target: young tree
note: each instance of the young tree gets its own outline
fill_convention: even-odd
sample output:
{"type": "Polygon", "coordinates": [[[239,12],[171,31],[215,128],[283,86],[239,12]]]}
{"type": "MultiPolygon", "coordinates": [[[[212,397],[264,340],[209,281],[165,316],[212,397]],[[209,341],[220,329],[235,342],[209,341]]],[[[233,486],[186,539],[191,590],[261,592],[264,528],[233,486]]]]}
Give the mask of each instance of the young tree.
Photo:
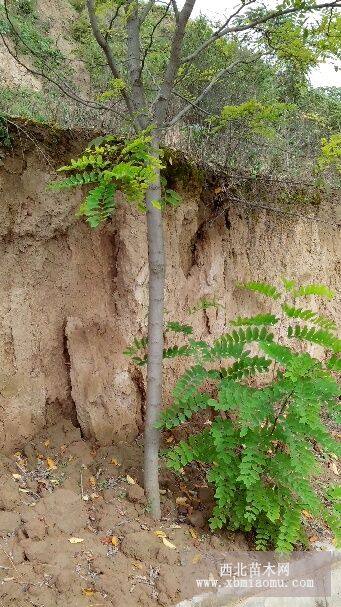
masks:
{"type": "MultiPolygon", "coordinates": [[[[206,30],[194,43],[188,53],[187,37],[190,26],[190,19],[196,0],[185,0],[180,7],[177,0],[158,2],[154,0],[85,0],[92,34],[112,75],[111,88],[120,100],[119,106],[111,105],[130,125],[139,136],[147,131],[150,135],[149,153],[154,159],[153,176],[145,192],[148,244],[149,286],[147,388],[145,431],[145,489],[154,517],[160,518],[160,505],[158,475],[159,432],[156,427],[161,407],[164,315],[165,258],[161,198],[162,194],[160,168],[161,146],[165,131],[184,119],[187,114],[200,105],[220,82],[245,59],[241,58],[212,70],[202,79],[203,84],[195,82],[195,95],[190,97],[182,95],[181,82],[195,64],[200,66],[201,59],[225,41],[239,41],[247,47],[276,52],[286,56],[294,51],[298,59],[309,62],[303,51],[315,46],[319,58],[328,56],[330,49],[325,41],[329,32],[333,32],[333,46],[340,23],[337,9],[341,7],[341,1],[333,0],[322,2],[299,0],[284,0],[268,10],[265,3],[255,0],[241,0],[216,28],[206,30]],[[155,54],[155,43],[158,31],[167,22],[167,30],[155,54]],[[314,15],[315,19],[310,21],[307,15],[314,15]]],[[[25,50],[39,57],[38,68],[28,68],[31,72],[42,75],[79,103],[90,103],[52,72],[40,49],[32,49],[9,14],[8,0],[4,4],[10,31],[25,50]]],[[[4,32],[2,38],[9,52],[24,66],[22,61],[8,42],[4,32]]],[[[105,103],[91,101],[92,107],[105,107],[105,103]]]]}

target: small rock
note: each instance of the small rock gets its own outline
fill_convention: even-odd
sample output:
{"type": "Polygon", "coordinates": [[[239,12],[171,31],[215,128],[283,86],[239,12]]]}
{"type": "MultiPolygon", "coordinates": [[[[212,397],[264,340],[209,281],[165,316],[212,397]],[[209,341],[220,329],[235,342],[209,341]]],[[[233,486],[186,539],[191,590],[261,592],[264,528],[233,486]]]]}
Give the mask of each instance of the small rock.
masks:
{"type": "Polygon", "coordinates": [[[143,488],[141,487],[137,484],[133,485],[130,485],[127,490],[127,497],[130,502],[135,503],[144,504],[146,503],[145,494],[143,488]]]}
{"type": "Polygon", "coordinates": [[[191,524],[192,525],[197,528],[203,528],[205,525],[205,519],[201,511],[193,511],[188,517],[191,524]]]}
{"type": "Polygon", "coordinates": [[[0,511],[0,535],[3,537],[8,534],[15,532],[19,527],[21,523],[21,519],[19,514],[14,512],[0,511]]]}

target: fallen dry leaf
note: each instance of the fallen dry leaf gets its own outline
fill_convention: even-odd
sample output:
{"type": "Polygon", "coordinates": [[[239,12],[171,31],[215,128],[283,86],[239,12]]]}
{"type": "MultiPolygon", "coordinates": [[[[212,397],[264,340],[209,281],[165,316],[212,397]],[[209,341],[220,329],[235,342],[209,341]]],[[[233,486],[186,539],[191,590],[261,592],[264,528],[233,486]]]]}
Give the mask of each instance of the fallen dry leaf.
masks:
{"type": "Polygon", "coordinates": [[[19,492],[26,493],[26,494],[31,492],[30,491],[30,490],[19,487],[19,492]]]}
{"type": "Polygon", "coordinates": [[[50,443],[50,440],[49,439],[44,442],[45,447],[49,447],[50,443]]]}
{"type": "Polygon", "coordinates": [[[187,504],[187,497],[177,497],[176,500],[176,504],[182,506],[188,505],[187,504]]]}
{"type": "Polygon", "coordinates": [[[201,558],[202,560],[201,554],[197,553],[197,554],[193,556],[192,563],[195,564],[201,561],[201,558]]]}
{"type": "Polygon", "coordinates": [[[176,549],[176,546],[169,541],[166,537],[162,537],[162,540],[165,546],[171,549],[176,549]]]}
{"type": "Polygon", "coordinates": [[[89,588],[84,588],[86,589],[82,589],[82,594],[85,596],[92,596],[96,593],[95,592],[93,589],[89,588]]]}
{"type": "Polygon", "coordinates": [[[169,443],[175,442],[174,441],[174,437],[172,436],[168,436],[170,437],[166,438],[166,442],[169,443]]]}
{"type": "Polygon", "coordinates": [[[198,537],[197,533],[196,532],[193,528],[189,528],[189,532],[193,539],[197,539],[198,537]]]}
{"type": "Polygon", "coordinates": [[[306,517],[305,518],[309,519],[313,519],[313,518],[312,514],[308,511],[306,510],[302,510],[302,514],[306,517]]]}
{"type": "Polygon", "coordinates": [[[158,537],[162,538],[166,538],[167,536],[165,532],[160,530],[156,530],[158,531],[154,531],[154,534],[158,537]]]}
{"type": "Polygon", "coordinates": [[[329,466],[330,468],[334,473],[334,474],[339,475],[338,467],[337,466],[335,462],[331,462],[329,466]]]}
{"type": "Polygon", "coordinates": [[[96,478],[94,476],[90,476],[89,480],[89,484],[93,487],[97,486],[96,485],[96,478]]]}
{"type": "Polygon", "coordinates": [[[114,536],[112,536],[111,539],[111,544],[116,547],[119,545],[119,541],[118,537],[114,536]]]}
{"type": "Polygon", "coordinates": [[[316,535],[312,536],[309,538],[310,543],[311,542],[315,542],[318,541],[318,536],[314,536],[316,535]]]}
{"type": "Polygon", "coordinates": [[[15,480],[21,480],[22,476],[22,475],[15,473],[13,473],[12,476],[15,480]]]}
{"type": "Polygon", "coordinates": [[[67,448],[68,447],[64,444],[63,443],[60,447],[60,451],[62,454],[65,453],[65,452],[67,448]]]}
{"type": "Polygon", "coordinates": [[[128,484],[133,485],[137,484],[136,483],[134,479],[128,475],[127,474],[126,479],[128,483],[128,484]]]}
{"type": "Polygon", "coordinates": [[[92,498],[90,499],[97,499],[101,497],[98,493],[91,493],[90,497],[92,498]]]}
{"type": "Polygon", "coordinates": [[[140,570],[144,569],[143,568],[143,567],[142,563],[137,562],[133,562],[132,564],[134,568],[136,568],[140,570]]]}
{"type": "Polygon", "coordinates": [[[46,461],[47,466],[49,470],[53,470],[57,469],[57,466],[53,459],[49,458],[47,458],[46,461]]]}
{"type": "Polygon", "coordinates": [[[74,537],[70,537],[68,541],[72,544],[76,544],[84,542],[84,539],[82,538],[74,537]]]}
{"type": "Polygon", "coordinates": [[[102,544],[107,545],[111,545],[112,541],[112,537],[110,536],[106,536],[102,538],[101,537],[100,541],[102,544]]]}
{"type": "Polygon", "coordinates": [[[120,464],[116,458],[112,458],[111,460],[111,464],[115,466],[120,466],[120,464]]]}

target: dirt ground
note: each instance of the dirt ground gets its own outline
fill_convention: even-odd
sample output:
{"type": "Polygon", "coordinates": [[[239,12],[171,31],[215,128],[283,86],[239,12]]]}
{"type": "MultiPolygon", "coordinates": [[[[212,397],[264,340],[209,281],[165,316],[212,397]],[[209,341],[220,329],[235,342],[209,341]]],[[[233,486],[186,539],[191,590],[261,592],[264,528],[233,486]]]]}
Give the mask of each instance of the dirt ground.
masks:
{"type": "MultiPolygon", "coordinates": [[[[157,526],[150,517],[142,488],[141,467],[142,449],[139,439],[132,444],[102,448],[81,439],[80,429],[65,421],[54,426],[19,452],[0,459],[0,607],[134,607],[167,606],[198,593],[196,579],[211,577],[227,551],[252,549],[252,541],[239,534],[212,535],[208,530],[207,521],[212,503],[212,491],[205,485],[203,471],[191,469],[180,478],[163,469],[161,476],[163,518],[157,526]]],[[[316,526],[311,529],[316,542],[326,540],[326,529],[316,526]]]]}

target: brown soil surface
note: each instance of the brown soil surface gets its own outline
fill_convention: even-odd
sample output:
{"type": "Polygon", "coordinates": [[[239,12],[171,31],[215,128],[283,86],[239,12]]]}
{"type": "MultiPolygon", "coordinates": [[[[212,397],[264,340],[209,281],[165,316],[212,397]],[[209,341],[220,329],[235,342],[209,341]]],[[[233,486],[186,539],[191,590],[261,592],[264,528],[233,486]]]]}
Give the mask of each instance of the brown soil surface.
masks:
{"type": "MultiPolygon", "coordinates": [[[[163,519],[157,526],[150,517],[142,488],[141,467],[142,450],[139,438],[132,444],[98,448],[95,444],[82,440],[79,430],[68,421],[59,423],[11,457],[0,456],[0,607],[143,607],[175,605],[179,600],[198,594],[196,578],[209,578],[226,551],[253,548],[241,534],[212,535],[208,530],[207,521],[212,503],[212,492],[205,486],[203,473],[197,468],[190,469],[179,479],[164,469],[161,476],[163,519]]],[[[325,531],[321,528],[315,531],[321,540],[325,531]]]]}

